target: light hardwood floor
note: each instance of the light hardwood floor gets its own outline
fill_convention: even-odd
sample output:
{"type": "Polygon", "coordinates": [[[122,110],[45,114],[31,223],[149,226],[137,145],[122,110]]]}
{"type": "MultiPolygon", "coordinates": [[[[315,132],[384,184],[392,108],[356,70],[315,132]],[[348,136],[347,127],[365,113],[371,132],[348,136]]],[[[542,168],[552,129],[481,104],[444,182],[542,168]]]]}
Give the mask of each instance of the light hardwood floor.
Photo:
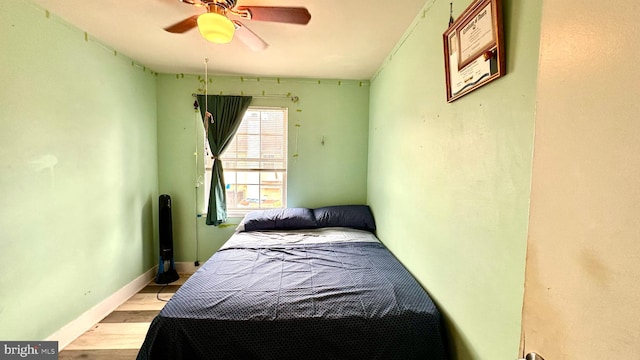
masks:
{"type": "Polygon", "coordinates": [[[94,360],[126,360],[135,359],[151,322],[167,302],[158,300],[157,296],[167,301],[191,274],[180,274],[180,279],[167,286],[158,294],[163,285],[156,285],[153,281],[93,327],[75,340],[61,351],[59,355],[59,360],[89,359],[94,360]]]}

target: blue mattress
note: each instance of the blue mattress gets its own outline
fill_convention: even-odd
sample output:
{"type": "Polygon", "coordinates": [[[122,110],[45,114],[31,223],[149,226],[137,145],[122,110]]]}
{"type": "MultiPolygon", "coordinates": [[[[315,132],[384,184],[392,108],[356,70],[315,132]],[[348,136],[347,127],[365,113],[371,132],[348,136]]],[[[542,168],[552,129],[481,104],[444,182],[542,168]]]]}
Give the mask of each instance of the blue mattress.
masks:
{"type": "Polygon", "coordinates": [[[370,241],[349,235],[360,230],[346,229],[332,229],[327,238],[323,229],[304,232],[255,232],[239,240],[233,238],[184,283],[153,321],[137,359],[187,360],[208,359],[446,359],[441,316],[428,294],[384,246],[374,238],[370,241]],[[330,237],[345,230],[348,236],[330,237]]]}

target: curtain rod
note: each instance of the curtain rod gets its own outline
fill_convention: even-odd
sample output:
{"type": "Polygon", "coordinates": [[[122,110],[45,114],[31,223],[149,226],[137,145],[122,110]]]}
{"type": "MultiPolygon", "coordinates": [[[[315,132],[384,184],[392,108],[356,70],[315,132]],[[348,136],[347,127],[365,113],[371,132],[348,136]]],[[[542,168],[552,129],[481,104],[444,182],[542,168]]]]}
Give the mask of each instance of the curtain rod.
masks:
{"type": "MultiPolygon", "coordinates": [[[[259,95],[245,94],[225,94],[223,95],[242,96],[251,96],[255,98],[279,98],[288,99],[295,103],[299,101],[299,97],[289,94],[283,95],[285,94],[279,94],[269,95],[263,94],[259,95]]],[[[200,94],[192,93],[192,97],[197,97],[197,95],[203,95],[205,94],[200,94]]],[[[222,95],[224,94],[219,94],[222,95]]]]}

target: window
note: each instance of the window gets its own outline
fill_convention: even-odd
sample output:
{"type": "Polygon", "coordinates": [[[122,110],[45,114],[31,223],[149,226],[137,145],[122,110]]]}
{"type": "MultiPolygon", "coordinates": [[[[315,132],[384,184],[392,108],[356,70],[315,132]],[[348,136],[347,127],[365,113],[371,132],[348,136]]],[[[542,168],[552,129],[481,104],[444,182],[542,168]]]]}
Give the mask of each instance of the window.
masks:
{"type": "MultiPolygon", "coordinates": [[[[287,108],[249,107],[235,136],[221,157],[223,163],[227,200],[227,209],[230,216],[243,216],[248,210],[286,207],[287,146],[287,108]]],[[[207,148],[205,152],[205,202],[208,201],[213,161],[207,148]]],[[[206,140],[204,145],[208,148],[206,140]]]]}

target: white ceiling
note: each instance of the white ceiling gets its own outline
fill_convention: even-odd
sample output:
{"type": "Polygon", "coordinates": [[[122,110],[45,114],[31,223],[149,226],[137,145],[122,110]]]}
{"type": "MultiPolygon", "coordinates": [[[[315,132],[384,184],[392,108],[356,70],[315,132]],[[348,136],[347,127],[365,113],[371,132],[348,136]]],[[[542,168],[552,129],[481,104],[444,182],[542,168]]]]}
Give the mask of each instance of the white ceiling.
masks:
{"type": "Polygon", "coordinates": [[[260,76],[366,80],[373,76],[422,8],[427,0],[404,0],[391,2],[387,0],[307,0],[291,1],[263,0],[238,0],[238,5],[285,6],[306,7],[312,15],[308,25],[297,25],[243,20],[244,24],[271,45],[264,51],[254,52],[235,39],[229,44],[221,45],[208,42],[201,37],[197,29],[181,34],[167,33],[163,28],[204,10],[199,8],[173,0],[31,0],[110,47],[157,72],[168,73],[204,74],[204,59],[208,57],[208,68],[210,74],[230,74],[260,76]]]}

